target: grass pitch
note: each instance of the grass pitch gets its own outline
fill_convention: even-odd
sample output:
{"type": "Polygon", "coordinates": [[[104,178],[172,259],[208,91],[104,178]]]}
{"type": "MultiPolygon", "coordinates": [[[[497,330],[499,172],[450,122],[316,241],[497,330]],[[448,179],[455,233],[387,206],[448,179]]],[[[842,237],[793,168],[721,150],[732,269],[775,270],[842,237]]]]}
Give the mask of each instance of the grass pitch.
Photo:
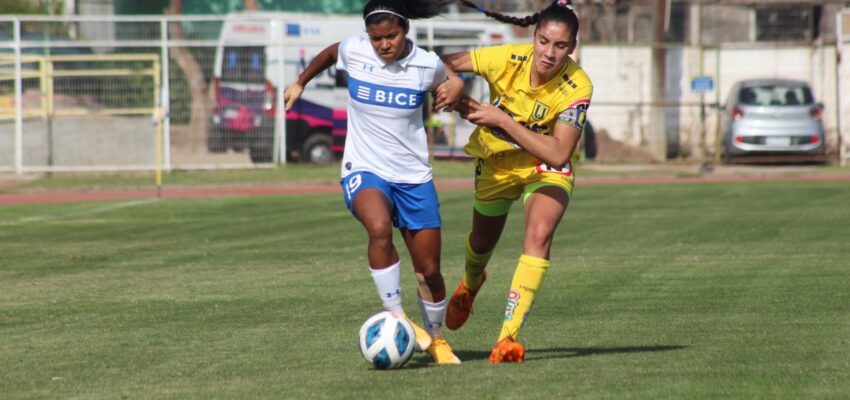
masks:
{"type": "MultiPolygon", "coordinates": [[[[237,398],[645,398],[850,398],[850,188],[845,181],[680,185],[580,187],[558,233],[552,253],[553,264],[521,338],[529,350],[525,364],[489,366],[486,358],[499,330],[504,298],[521,246],[522,212],[517,204],[489,269],[490,278],[478,297],[475,314],[464,328],[448,337],[464,364],[437,368],[421,353],[400,371],[372,371],[357,352],[356,335],[361,322],[381,308],[366,268],[364,233],[337,195],[144,201],[1,207],[0,219],[0,397],[12,399],[49,398],[111,399],[164,398],[186,399],[237,398]]],[[[462,274],[464,236],[469,228],[471,202],[468,192],[441,192],[444,233],[443,268],[449,292],[462,274]]],[[[406,309],[418,320],[412,272],[406,252],[401,248],[406,309]]]]}

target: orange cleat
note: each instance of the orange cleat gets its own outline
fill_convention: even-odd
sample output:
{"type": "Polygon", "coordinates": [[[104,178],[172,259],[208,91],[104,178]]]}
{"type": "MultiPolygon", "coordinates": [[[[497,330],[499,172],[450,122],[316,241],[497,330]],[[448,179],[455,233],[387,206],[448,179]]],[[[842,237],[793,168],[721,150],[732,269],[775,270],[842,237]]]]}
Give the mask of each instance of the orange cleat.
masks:
{"type": "Polygon", "coordinates": [[[462,278],[453,294],[447,306],[445,321],[446,327],[452,330],[456,330],[463,326],[473,311],[472,306],[475,297],[483,284],[487,278],[486,270],[482,276],[482,281],[478,288],[474,289],[468,288],[462,278]]]}
{"type": "Polygon", "coordinates": [[[489,359],[491,364],[496,364],[504,362],[523,363],[525,352],[524,346],[510,337],[508,337],[497,342],[492,349],[489,359]]]}

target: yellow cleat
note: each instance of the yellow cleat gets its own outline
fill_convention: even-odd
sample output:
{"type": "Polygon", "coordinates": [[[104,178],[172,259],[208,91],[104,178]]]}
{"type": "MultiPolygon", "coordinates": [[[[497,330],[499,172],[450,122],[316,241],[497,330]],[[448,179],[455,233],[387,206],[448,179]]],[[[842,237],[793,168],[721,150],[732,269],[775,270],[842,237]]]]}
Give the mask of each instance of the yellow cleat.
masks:
{"type": "Polygon", "coordinates": [[[430,347],[427,348],[427,351],[438,365],[444,365],[460,364],[461,360],[454,354],[452,348],[444,338],[440,337],[435,337],[430,347]]]}
{"type": "Polygon", "coordinates": [[[422,352],[429,348],[432,344],[432,339],[430,335],[427,331],[417,324],[412,321],[406,314],[403,314],[404,318],[412,325],[414,331],[416,344],[416,350],[422,352]]]}

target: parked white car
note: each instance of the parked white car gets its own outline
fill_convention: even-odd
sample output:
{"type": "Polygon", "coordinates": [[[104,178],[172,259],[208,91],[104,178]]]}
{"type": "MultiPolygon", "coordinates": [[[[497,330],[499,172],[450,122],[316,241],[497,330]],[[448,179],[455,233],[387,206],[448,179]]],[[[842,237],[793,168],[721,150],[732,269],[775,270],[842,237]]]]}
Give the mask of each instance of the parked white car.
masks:
{"type": "Polygon", "coordinates": [[[755,79],[740,81],[734,85],[724,106],[723,123],[725,131],[723,138],[725,163],[752,161],[825,161],[825,135],[822,123],[823,104],[816,102],[810,88],[806,82],[786,79],[755,79]]]}

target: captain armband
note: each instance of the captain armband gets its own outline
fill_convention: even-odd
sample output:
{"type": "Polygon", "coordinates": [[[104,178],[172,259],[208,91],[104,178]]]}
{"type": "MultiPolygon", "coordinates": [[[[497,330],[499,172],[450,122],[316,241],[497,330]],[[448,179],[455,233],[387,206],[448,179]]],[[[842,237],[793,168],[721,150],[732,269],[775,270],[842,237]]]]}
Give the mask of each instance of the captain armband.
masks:
{"type": "Polygon", "coordinates": [[[586,110],[579,108],[570,108],[559,114],[557,118],[557,123],[562,123],[567,124],[574,127],[580,131],[583,130],[586,118],[586,110]]]}

